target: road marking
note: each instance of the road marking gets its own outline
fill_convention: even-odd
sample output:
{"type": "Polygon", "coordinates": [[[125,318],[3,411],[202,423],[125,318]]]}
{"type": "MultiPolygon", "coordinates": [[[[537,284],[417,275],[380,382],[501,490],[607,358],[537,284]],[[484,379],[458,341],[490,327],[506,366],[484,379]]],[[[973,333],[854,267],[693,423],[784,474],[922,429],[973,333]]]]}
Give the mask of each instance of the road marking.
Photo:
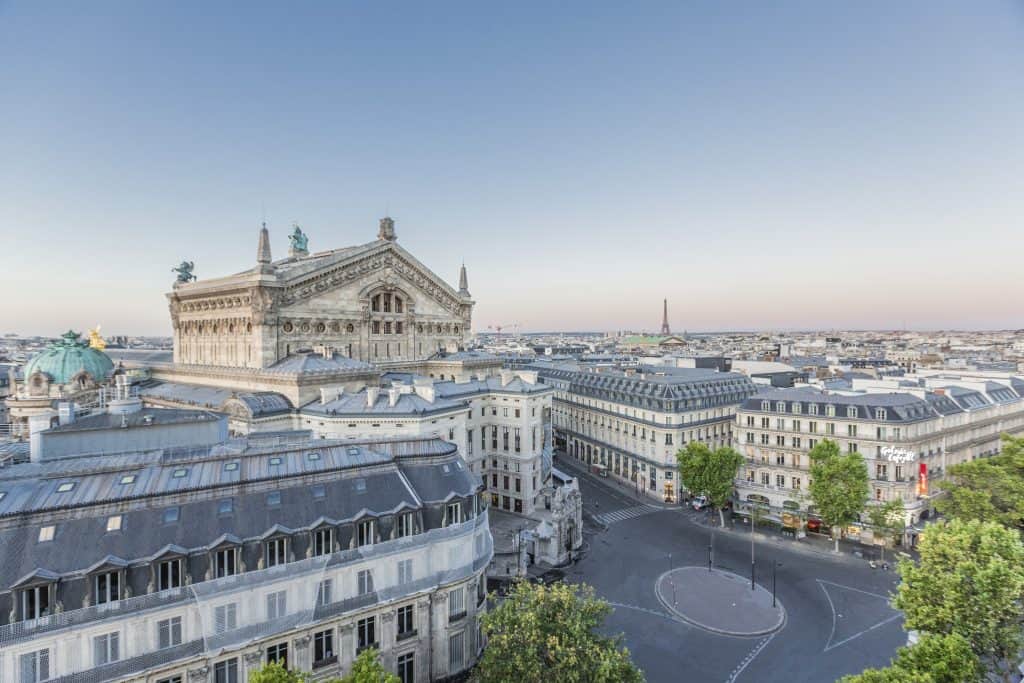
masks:
{"type": "Polygon", "coordinates": [[[776,632],[764,638],[745,658],[737,667],[726,681],[726,683],[734,683],[740,675],[756,657],[769,643],[775,636],[779,632],[776,632]]]}
{"type": "Polygon", "coordinates": [[[617,510],[596,515],[594,515],[594,520],[603,525],[608,526],[614,523],[660,511],[660,508],[648,505],[637,505],[632,507],[617,510]]]}
{"type": "Polygon", "coordinates": [[[847,643],[873,630],[898,619],[901,615],[897,613],[836,643],[832,643],[837,625],[837,613],[834,604],[828,591],[825,587],[826,584],[842,589],[856,592],[885,600],[888,604],[889,597],[860,589],[824,580],[816,579],[825,594],[832,613],[832,628],[823,653],[826,653],[847,643]]]}

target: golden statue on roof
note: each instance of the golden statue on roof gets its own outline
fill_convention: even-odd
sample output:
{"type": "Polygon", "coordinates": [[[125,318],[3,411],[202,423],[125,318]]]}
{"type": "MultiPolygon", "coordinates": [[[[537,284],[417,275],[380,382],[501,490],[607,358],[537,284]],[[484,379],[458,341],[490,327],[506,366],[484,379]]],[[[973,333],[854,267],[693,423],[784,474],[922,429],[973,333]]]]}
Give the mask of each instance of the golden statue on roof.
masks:
{"type": "Polygon", "coordinates": [[[106,341],[101,337],[100,333],[101,325],[97,323],[97,326],[89,331],[89,346],[94,349],[102,351],[106,348],[106,341]]]}

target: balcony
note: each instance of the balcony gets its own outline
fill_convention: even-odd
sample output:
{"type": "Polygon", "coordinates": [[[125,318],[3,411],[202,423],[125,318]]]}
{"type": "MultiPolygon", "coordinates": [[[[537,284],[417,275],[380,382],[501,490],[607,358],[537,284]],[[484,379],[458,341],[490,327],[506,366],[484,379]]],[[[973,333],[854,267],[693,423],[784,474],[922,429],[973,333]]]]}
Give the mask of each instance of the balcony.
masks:
{"type": "Polygon", "coordinates": [[[380,645],[378,640],[374,642],[368,643],[361,645],[357,646],[356,652],[357,656],[364,651],[368,649],[373,649],[380,650],[380,645]]]}
{"type": "Polygon", "coordinates": [[[396,642],[400,642],[417,636],[418,632],[415,628],[411,630],[396,634],[396,642]]]}
{"type": "Polygon", "coordinates": [[[338,662],[338,655],[330,655],[320,660],[316,660],[312,663],[312,667],[314,670],[335,664],[338,662]]]}

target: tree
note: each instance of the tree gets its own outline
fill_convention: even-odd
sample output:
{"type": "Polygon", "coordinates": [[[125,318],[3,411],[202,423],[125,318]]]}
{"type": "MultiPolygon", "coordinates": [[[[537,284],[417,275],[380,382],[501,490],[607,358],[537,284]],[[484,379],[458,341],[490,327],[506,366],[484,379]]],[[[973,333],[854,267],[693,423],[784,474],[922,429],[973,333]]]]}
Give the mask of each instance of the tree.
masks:
{"type": "Polygon", "coordinates": [[[809,490],[818,514],[824,523],[831,528],[837,553],[840,534],[837,528],[847,526],[856,519],[858,514],[863,510],[869,496],[868,477],[866,466],[860,454],[856,452],[842,454],[836,441],[824,439],[808,453],[811,460],[809,490]]]}
{"type": "Polygon", "coordinates": [[[631,661],[628,650],[622,646],[622,636],[609,637],[598,632],[611,609],[603,600],[597,599],[589,586],[558,583],[547,586],[521,581],[516,583],[504,601],[482,617],[482,629],[489,642],[474,672],[475,683],[546,683],[553,680],[562,683],[642,683],[645,677],[631,661]]]}
{"type": "Polygon", "coordinates": [[[308,677],[303,673],[286,669],[278,661],[268,663],[259,669],[251,673],[248,678],[249,683],[305,683],[308,677]]]}
{"type": "Polygon", "coordinates": [[[1024,438],[1016,438],[1003,433],[1001,454],[995,456],[961,463],[950,467],[947,479],[938,483],[938,487],[947,493],[937,500],[936,507],[946,516],[970,520],[995,521],[1024,534],[1024,438]]]}
{"type": "Polygon", "coordinates": [[[888,501],[881,505],[874,505],[869,507],[868,514],[871,525],[879,534],[883,541],[881,554],[884,563],[884,555],[885,543],[891,541],[894,545],[903,535],[905,528],[905,514],[903,503],[899,500],[894,499],[888,501]]]}
{"type": "Polygon", "coordinates": [[[360,652],[355,661],[351,672],[336,683],[399,683],[398,676],[386,670],[379,660],[379,652],[374,648],[367,648],[360,652]]]}
{"type": "Polygon", "coordinates": [[[982,670],[977,657],[972,651],[969,643],[959,634],[925,635],[916,645],[900,648],[890,666],[883,669],[868,669],[858,675],[843,677],[839,683],[979,683],[982,679],[982,670]]]}
{"type": "Polygon", "coordinates": [[[713,451],[702,442],[691,442],[677,452],[677,459],[681,482],[689,490],[707,497],[711,506],[719,511],[721,526],[725,526],[723,509],[731,497],[737,472],[743,461],[743,457],[730,447],[722,447],[713,451]]]}
{"type": "Polygon", "coordinates": [[[966,640],[982,665],[1009,680],[1023,645],[1020,603],[1024,596],[1024,546],[1017,532],[994,522],[954,520],[930,525],[919,539],[920,562],[905,560],[898,565],[902,581],[892,605],[904,612],[905,627],[926,634],[956,634],[966,640]]]}
{"type": "MultiPolygon", "coordinates": [[[[325,683],[399,683],[399,678],[394,674],[384,669],[379,659],[379,652],[373,648],[368,648],[359,653],[353,665],[352,671],[344,677],[328,679],[325,683]]],[[[286,669],[278,662],[270,662],[249,675],[248,683],[306,683],[310,680],[308,674],[286,669]]]]}

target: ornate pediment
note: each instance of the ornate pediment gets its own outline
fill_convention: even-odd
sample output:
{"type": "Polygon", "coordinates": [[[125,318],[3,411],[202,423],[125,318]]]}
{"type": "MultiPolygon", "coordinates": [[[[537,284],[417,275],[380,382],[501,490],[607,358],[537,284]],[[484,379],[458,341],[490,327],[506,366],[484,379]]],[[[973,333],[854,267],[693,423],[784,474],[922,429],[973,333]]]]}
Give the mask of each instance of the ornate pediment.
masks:
{"type": "Polygon", "coordinates": [[[401,286],[402,282],[410,284],[420,292],[433,299],[454,315],[460,315],[465,302],[452,288],[393,243],[389,242],[370,252],[324,266],[285,284],[280,301],[286,305],[314,298],[322,294],[351,284],[371,274],[379,274],[383,282],[392,286],[401,286]]]}

